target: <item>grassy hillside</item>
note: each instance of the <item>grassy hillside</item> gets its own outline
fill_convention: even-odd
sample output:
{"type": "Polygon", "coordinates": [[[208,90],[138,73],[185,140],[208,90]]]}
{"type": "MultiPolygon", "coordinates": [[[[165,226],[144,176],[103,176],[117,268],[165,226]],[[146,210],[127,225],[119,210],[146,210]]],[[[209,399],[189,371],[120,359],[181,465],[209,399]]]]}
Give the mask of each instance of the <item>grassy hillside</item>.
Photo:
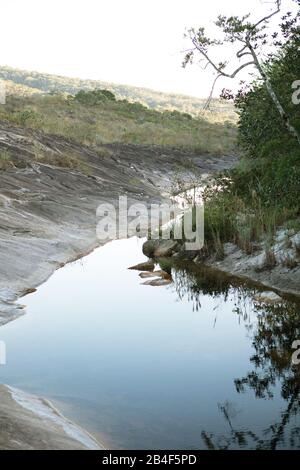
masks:
{"type": "MultiPolygon", "coordinates": [[[[106,89],[114,93],[119,100],[125,99],[131,102],[138,102],[152,109],[159,110],[169,109],[191,114],[196,115],[202,112],[204,103],[207,100],[183,95],[164,93],[148,89],[125,85],[120,85],[102,81],[87,80],[72,78],[15,69],[8,67],[0,66],[0,79],[12,82],[18,85],[24,86],[26,94],[32,89],[32,93],[40,92],[49,93],[54,92],[65,93],[74,95],[81,90],[106,89]]],[[[234,106],[216,99],[212,105],[212,111],[215,112],[225,113],[232,117],[234,116],[234,106]]]]}
{"type": "Polygon", "coordinates": [[[0,106],[0,120],[9,122],[15,125],[40,130],[46,133],[59,135],[94,148],[106,143],[117,142],[154,145],[180,148],[198,153],[228,154],[234,152],[236,136],[236,121],[221,113],[209,113],[205,116],[193,117],[188,114],[175,111],[157,111],[146,107],[138,103],[131,103],[126,100],[107,99],[99,99],[99,92],[82,92],[77,96],[62,94],[45,94],[37,93],[31,95],[27,93],[8,95],[6,105],[0,106]]]}

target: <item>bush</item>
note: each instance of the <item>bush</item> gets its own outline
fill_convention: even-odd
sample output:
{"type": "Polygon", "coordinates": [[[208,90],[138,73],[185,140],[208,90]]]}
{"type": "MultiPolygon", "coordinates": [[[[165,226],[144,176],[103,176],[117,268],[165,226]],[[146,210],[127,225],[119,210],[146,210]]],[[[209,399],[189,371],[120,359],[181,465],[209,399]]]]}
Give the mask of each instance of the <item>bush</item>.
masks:
{"type": "Polygon", "coordinates": [[[18,112],[17,112],[13,115],[15,123],[21,126],[24,126],[32,124],[40,119],[40,117],[37,112],[36,112],[32,109],[25,109],[25,110],[18,112]]]}
{"type": "Polygon", "coordinates": [[[102,103],[106,101],[116,101],[116,99],[115,95],[111,92],[107,90],[103,90],[97,89],[96,90],[88,91],[80,90],[75,96],[75,100],[81,103],[81,104],[93,106],[102,103]]]}
{"type": "Polygon", "coordinates": [[[250,165],[245,162],[229,174],[232,180],[232,190],[241,198],[246,201],[251,201],[254,194],[264,207],[271,207],[277,205],[282,207],[293,208],[300,211],[300,149],[296,149],[288,152],[279,151],[277,152],[272,152],[273,158],[263,158],[252,160],[250,165]]]}

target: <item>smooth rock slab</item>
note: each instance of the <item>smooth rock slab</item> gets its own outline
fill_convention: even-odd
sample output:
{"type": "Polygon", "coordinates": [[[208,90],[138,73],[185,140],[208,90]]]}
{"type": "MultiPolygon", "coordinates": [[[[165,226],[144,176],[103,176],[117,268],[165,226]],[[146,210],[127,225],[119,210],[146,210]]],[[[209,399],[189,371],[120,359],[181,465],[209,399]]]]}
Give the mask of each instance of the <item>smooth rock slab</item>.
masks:
{"type": "Polygon", "coordinates": [[[104,449],[94,438],[82,429],[64,417],[47,401],[43,399],[0,384],[0,420],[1,424],[0,443],[0,450],[94,450],[104,449]]]}

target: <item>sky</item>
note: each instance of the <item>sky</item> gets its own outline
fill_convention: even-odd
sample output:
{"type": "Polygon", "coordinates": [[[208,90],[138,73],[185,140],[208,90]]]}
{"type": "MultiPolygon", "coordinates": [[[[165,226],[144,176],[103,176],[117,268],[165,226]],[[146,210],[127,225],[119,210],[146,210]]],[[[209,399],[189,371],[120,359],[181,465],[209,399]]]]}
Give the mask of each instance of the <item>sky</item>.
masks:
{"type": "MultiPolygon", "coordinates": [[[[188,45],[183,36],[187,27],[204,25],[213,33],[213,22],[220,13],[228,15],[248,13],[250,8],[254,18],[260,18],[261,14],[271,9],[271,1],[255,0],[247,1],[235,0],[69,0],[1,0],[0,57],[0,64],[23,69],[75,77],[95,79],[150,88],[162,91],[180,93],[201,97],[205,97],[209,92],[213,77],[213,72],[196,64],[186,69],[182,68],[183,51],[188,45]]],[[[222,79],[216,90],[217,95],[223,87],[234,88],[237,82],[222,79]]],[[[228,47],[220,53],[222,60],[231,55],[232,48],[228,47]]],[[[283,0],[284,5],[290,6],[292,0],[283,0]]]]}

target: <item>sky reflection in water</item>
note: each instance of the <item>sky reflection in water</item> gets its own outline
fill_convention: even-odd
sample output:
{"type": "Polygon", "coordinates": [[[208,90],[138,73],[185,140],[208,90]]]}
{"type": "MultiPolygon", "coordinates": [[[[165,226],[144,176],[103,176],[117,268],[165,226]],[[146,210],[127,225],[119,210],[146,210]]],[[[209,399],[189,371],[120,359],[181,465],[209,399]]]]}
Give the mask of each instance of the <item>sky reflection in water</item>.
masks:
{"type": "Polygon", "coordinates": [[[300,337],[298,307],[291,303],[279,308],[255,308],[252,301],[252,291],[239,286],[233,287],[222,278],[216,279],[207,273],[186,272],[184,266],[173,272],[175,283],[167,287],[144,286],[136,271],[128,271],[127,267],[144,260],[141,250],[142,240],[132,239],[109,243],[85,258],[58,271],[37,292],[22,299],[27,306],[27,315],[1,328],[0,339],[6,341],[8,365],[0,368],[1,382],[51,398],[62,408],[65,414],[97,434],[110,448],[183,449],[222,448],[300,448],[299,389],[299,370],[291,367],[291,343],[300,337]]]}

